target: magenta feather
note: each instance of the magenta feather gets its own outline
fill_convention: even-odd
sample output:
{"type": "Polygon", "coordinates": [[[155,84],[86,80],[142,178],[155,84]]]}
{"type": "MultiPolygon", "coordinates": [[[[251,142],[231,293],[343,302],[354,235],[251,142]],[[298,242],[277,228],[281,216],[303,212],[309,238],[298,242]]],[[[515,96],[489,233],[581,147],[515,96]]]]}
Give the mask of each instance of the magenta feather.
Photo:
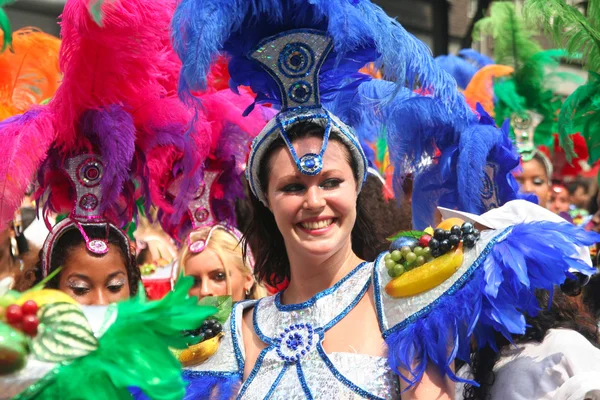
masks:
{"type": "Polygon", "coordinates": [[[0,158],[0,229],[4,230],[9,222],[14,219],[14,213],[20,206],[27,188],[34,179],[37,170],[45,158],[54,138],[54,129],[51,115],[42,109],[33,109],[25,114],[8,119],[0,124],[0,154],[3,154],[0,158]]]}
{"type": "Polygon", "coordinates": [[[64,80],[50,104],[55,114],[60,116],[56,124],[58,134],[56,146],[67,151],[83,146],[74,124],[85,111],[113,104],[126,104],[133,110],[151,99],[159,98],[168,90],[162,85],[175,79],[171,76],[178,66],[174,58],[169,55],[169,23],[176,1],[121,0],[104,2],[102,6],[102,26],[98,26],[88,11],[90,0],[71,0],[66,3],[62,16],[61,29],[62,41],[60,59],[61,68],[64,74],[64,80]]]}

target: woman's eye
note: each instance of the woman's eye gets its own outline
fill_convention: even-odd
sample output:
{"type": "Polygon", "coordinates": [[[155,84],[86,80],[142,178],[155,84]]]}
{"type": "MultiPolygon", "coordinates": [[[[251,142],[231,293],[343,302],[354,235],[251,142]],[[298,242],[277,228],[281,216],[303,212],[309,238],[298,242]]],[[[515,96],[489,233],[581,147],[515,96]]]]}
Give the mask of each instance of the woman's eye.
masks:
{"type": "Polygon", "coordinates": [[[326,189],[330,189],[338,187],[343,182],[339,179],[328,179],[321,184],[321,188],[322,187],[326,189]]]}
{"type": "Polygon", "coordinates": [[[124,286],[124,284],[120,283],[118,284],[108,285],[107,288],[111,293],[119,293],[122,289],[124,286]]]}
{"type": "Polygon", "coordinates": [[[540,178],[536,178],[534,179],[533,180],[533,184],[537,186],[540,186],[546,183],[545,180],[544,180],[540,178]]]}
{"type": "Polygon", "coordinates": [[[226,280],[226,276],[225,273],[221,272],[220,272],[216,274],[214,278],[217,281],[222,281],[226,280]]]}
{"type": "Polygon", "coordinates": [[[299,192],[303,190],[304,190],[304,186],[299,184],[291,184],[284,186],[281,190],[282,192],[289,193],[299,192]]]}
{"type": "Polygon", "coordinates": [[[71,287],[72,292],[77,296],[82,296],[88,293],[90,289],[86,287],[71,287]]]}

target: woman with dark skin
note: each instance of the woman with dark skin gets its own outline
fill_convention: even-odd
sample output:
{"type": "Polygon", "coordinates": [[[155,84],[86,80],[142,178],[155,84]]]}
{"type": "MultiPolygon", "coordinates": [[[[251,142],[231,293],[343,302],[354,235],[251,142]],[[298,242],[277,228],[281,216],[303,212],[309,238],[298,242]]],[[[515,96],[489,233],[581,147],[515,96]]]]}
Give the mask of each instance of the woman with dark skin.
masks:
{"type": "MultiPolygon", "coordinates": [[[[117,233],[114,227],[111,227],[108,239],[108,252],[102,255],[94,254],[87,250],[83,236],[77,228],[68,229],[57,241],[52,252],[49,270],[50,273],[60,266],[63,268],[58,275],[49,282],[47,287],[58,289],[68,294],[80,303],[86,305],[104,305],[126,299],[136,294],[140,280],[140,272],[135,262],[135,258],[121,234],[117,233]]],[[[89,238],[103,238],[106,233],[105,228],[87,227],[85,231],[89,238]]],[[[41,280],[40,273],[37,280],[41,280]]]]}
{"type": "Polygon", "coordinates": [[[532,160],[521,162],[522,170],[515,174],[515,179],[519,182],[521,191],[528,194],[535,194],[538,199],[538,204],[543,207],[547,207],[547,204],[550,199],[551,191],[551,171],[548,170],[547,164],[544,160],[545,156],[537,151],[531,159],[532,160]]]}

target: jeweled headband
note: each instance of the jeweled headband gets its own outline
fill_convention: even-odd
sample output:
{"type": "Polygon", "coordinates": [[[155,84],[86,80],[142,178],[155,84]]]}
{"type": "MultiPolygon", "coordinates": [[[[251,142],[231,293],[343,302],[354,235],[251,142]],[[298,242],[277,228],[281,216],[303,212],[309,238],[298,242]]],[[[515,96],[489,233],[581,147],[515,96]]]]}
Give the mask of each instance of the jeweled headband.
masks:
{"type": "Polygon", "coordinates": [[[258,178],[263,156],[272,143],[281,137],[289,150],[299,171],[306,175],[318,175],[323,167],[323,156],[333,132],[347,147],[358,165],[359,189],[361,189],[366,177],[368,165],[365,155],[353,130],[328,111],[322,107],[319,92],[319,72],[332,47],[332,42],[325,32],[311,29],[299,29],[285,32],[263,40],[249,56],[260,63],[276,82],[281,93],[282,103],[281,111],[275,116],[252,142],[246,175],[253,193],[263,204],[267,203],[264,191],[258,178]],[[287,133],[298,122],[313,122],[323,127],[325,131],[321,148],[318,153],[297,154],[287,133]]]}
{"type": "Polygon", "coordinates": [[[108,238],[111,228],[120,234],[126,245],[129,249],[129,239],[123,231],[105,219],[101,211],[102,197],[102,190],[100,184],[102,180],[104,169],[104,165],[100,157],[94,154],[84,154],[67,159],[64,168],[65,173],[67,174],[76,193],[76,198],[73,209],[69,216],[54,226],[45,241],[42,253],[42,273],[44,277],[48,275],[54,246],[63,234],[72,229],[77,229],[83,236],[87,250],[95,255],[102,255],[108,253],[108,238]],[[105,239],[89,239],[84,227],[99,227],[107,229],[105,239]]]}
{"type": "Polygon", "coordinates": [[[553,167],[551,162],[544,153],[537,149],[534,142],[534,134],[537,127],[543,120],[543,116],[532,111],[527,111],[526,116],[521,116],[514,113],[511,117],[511,123],[515,136],[515,143],[522,160],[525,162],[532,160],[536,154],[540,154],[549,179],[551,179],[553,174],[553,167]]]}

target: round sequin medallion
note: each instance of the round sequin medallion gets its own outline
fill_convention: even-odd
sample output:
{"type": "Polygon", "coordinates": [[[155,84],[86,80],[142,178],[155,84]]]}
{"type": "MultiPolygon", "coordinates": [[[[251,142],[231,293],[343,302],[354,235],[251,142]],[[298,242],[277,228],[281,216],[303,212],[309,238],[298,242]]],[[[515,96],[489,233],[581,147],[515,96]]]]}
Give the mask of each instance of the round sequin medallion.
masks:
{"type": "Polygon", "coordinates": [[[294,324],[284,330],[280,335],[277,351],[278,356],[284,361],[290,363],[294,363],[304,356],[312,351],[315,347],[316,342],[315,333],[311,324],[307,323],[301,323],[297,324],[294,324]]]}
{"type": "Polygon", "coordinates": [[[322,167],[322,160],[321,156],[313,153],[308,153],[301,157],[299,162],[300,172],[306,175],[316,175],[321,171],[322,167]]]}
{"type": "Polygon", "coordinates": [[[83,195],[80,200],[79,203],[80,208],[86,211],[92,211],[96,209],[98,205],[98,198],[94,195],[90,193],[83,195]]]}
{"type": "Polygon", "coordinates": [[[304,77],[311,73],[314,65],[314,55],[310,47],[303,43],[298,42],[287,44],[280,53],[278,61],[278,68],[287,78],[297,78],[304,77]]]}
{"type": "Polygon", "coordinates": [[[77,178],[79,182],[83,185],[87,187],[94,187],[99,185],[103,174],[103,165],[99,160],[95,159],[89,159],[81,163],[77,168],[77,178]]]}
{"type": "Polygon", "coordinates": [[[312,94],[312,87],[308,82],[300,81],[293,84],[290,88],[288,94],[289,98],[297,103],[301,103],[301,104],[306,102],[311,98],[312,94]]]}
{"type": "Polygon", "coordinates": [[[206,242],[203,240],[199,240],[194,242],[189,245],[189,249],[191,252],[196,254],[201,252],[205,249],[206,245],[206,242]]]}
{"type": "Polygon", "coordinates": [[[200,222],[205,222],[208,218],[209,217],[209,213],[207,209],[202,207],[199,207],[194,213],[194,218],[195,218],[197,222],[202,223],[200,222]]]}
{"type": "Polygon", "coordinates": [[[102,240],[95,239],[90,241],[86,244],[87,249],[93,253],[98,254],[106,254],[108,251],[108,246],[106,242],[102,240]]]}

